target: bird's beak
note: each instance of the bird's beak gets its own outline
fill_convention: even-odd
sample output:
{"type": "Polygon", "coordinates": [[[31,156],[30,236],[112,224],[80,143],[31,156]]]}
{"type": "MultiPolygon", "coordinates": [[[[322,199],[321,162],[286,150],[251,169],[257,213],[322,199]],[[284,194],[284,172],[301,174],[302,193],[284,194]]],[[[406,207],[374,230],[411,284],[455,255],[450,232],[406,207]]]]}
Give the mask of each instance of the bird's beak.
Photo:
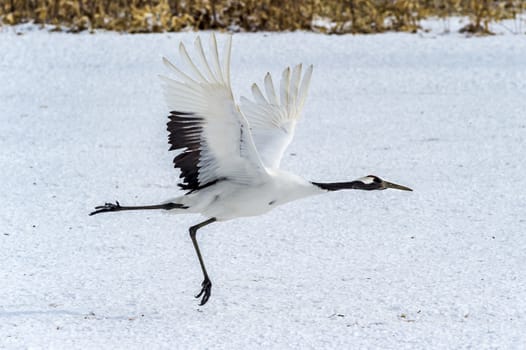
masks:
{"type": "Polygon", "coordinates": [[[387,181],[383,181],[384,188],[390,188],[400,190],[409,191],[413,191],[412,189],[404,186],[388,182],[387,181]]]}

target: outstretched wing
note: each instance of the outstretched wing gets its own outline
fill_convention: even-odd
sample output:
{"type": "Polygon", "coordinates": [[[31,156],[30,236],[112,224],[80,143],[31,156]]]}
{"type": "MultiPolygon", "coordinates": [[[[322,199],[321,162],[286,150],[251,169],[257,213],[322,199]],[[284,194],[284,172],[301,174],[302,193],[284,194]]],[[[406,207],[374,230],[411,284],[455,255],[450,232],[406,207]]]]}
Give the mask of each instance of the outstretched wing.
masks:
{"type": "Polygon", "coordinates": [[[266,98],[256,83],[252,85],[253,102],[242,96],[241,101],[241,108],[249,122],[256,147],[263,162],[268,168],[279,168],[281,159],[285,150],[293,138],[296,124],[300,117],[307,94],[313,68],[312,64],[308,67],[302,78],[302,65],[300,64],[291,69],[287,68],[283,71],[280,84],[279,99],[275,91],[270,72],[265,75],[264,83],[266,98]]]}
{"type": "Polygon", "coordinates": [[[247,121],[234,101],[230,83],[230,66],[231,36],[227,40],[223,54],[223,64],[220,63],[215,35],[210,36],[210,61],[206,57],[199,37],[195,40],[196,62],[191,59],[182,43],[179,47],[180,56],[187,66],[187,74],[163,57],[164,64],[175,74],[176,79],[162,77],[165,98],[171,111],[168,124],[170,150],[183,150],[174,158],[174,166],[180,169],[182,182],[179,186],[186,190],[194,191],[225,179],[239,183],[252,184],[261,182],[268,174],[256,150],[247,121]]]}

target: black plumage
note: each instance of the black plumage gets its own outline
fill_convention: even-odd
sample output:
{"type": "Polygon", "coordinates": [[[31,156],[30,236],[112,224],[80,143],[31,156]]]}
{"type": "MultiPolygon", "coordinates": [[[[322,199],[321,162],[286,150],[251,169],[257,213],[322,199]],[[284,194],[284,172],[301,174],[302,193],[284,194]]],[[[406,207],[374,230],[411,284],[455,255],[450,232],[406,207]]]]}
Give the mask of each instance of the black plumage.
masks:
{"type": "Polygon", "coordinates": [[[199,166],[201,138],[203,119],[197,116],[193,113],[176,111],[170,111],[169,120],[167,124],[167,129],[169,133],[169,137],[170,151],[175,150],[182,150],[182,152],[175,157],[173,161],[175,168],[179,168],[181,172],[180,177],[183,181],[177,185],[185,190],[193,191],[201,188],[198,178],[199,174],[199,166]]]}

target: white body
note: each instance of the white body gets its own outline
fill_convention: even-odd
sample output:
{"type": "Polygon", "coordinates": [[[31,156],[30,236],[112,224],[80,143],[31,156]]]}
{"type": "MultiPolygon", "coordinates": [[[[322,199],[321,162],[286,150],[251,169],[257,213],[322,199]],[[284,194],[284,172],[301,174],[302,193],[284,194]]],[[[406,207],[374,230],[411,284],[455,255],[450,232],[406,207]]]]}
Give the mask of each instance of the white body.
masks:
{"type": "Polygon", "coordinates": [[[302,198],[326,192],[298,176],[290,173],[279,170],[274,171],[269,170],[270,176],[267,181],[255,186],[248,186],[228,181],[220,182],[214,185],[192,193],[168,201],[185,205],[188,209],[170,211],[176,213],[200,213],[207,217],[213,217],[220,221],[228,220],[238,217],[255,216],[263,214],[280,205],[302,198]]]}
{"type": "Polygon", "coordinates": [[[199,36],[194,43],[197,59],[192,60],[183,44],[179,45],[179,52],[186,69],[181,68],[164,59],[165,64],[176,78],[162,77],[165,97],[171,112],[169,126],[171,149],[183,151],[174,159],[175,167],[181,169],[182,187],[190,192],[169,202],[185,205],[186,209],[175,209],[170,212],[179,213],[200,213],[207,217],[219,220],[226,220],[238,217],[260,215],[281,204],[325,191],[298,176],[279,170],[280,162],[284,152],[291,141],[305,101],[313,67],[309,66],[302,75],[302,64],[283,70],[279,87],[275,89],[271,76],[268,72],[264,79],[264,92],[254,83],[251,88],[253,100],[242,97],[240,107],[234,100],[230,82],[230,65],[231,37],[227,38],[221,61],[214,34],[210,38],[209,58],[206,58],[199,36]]]}

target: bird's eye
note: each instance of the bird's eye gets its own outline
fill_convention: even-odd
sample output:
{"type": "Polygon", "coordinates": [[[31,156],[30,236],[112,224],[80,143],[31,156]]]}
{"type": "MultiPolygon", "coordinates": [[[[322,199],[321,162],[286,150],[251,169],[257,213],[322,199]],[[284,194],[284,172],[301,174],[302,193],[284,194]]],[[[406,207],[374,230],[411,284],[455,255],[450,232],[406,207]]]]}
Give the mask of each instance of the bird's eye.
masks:
{"type": "Polygon", "coordinates": [[[374,176],[376,177],[373,177],[373,181],[376,183],[380,183],[381,181],[378,177],[374,176]]]}

